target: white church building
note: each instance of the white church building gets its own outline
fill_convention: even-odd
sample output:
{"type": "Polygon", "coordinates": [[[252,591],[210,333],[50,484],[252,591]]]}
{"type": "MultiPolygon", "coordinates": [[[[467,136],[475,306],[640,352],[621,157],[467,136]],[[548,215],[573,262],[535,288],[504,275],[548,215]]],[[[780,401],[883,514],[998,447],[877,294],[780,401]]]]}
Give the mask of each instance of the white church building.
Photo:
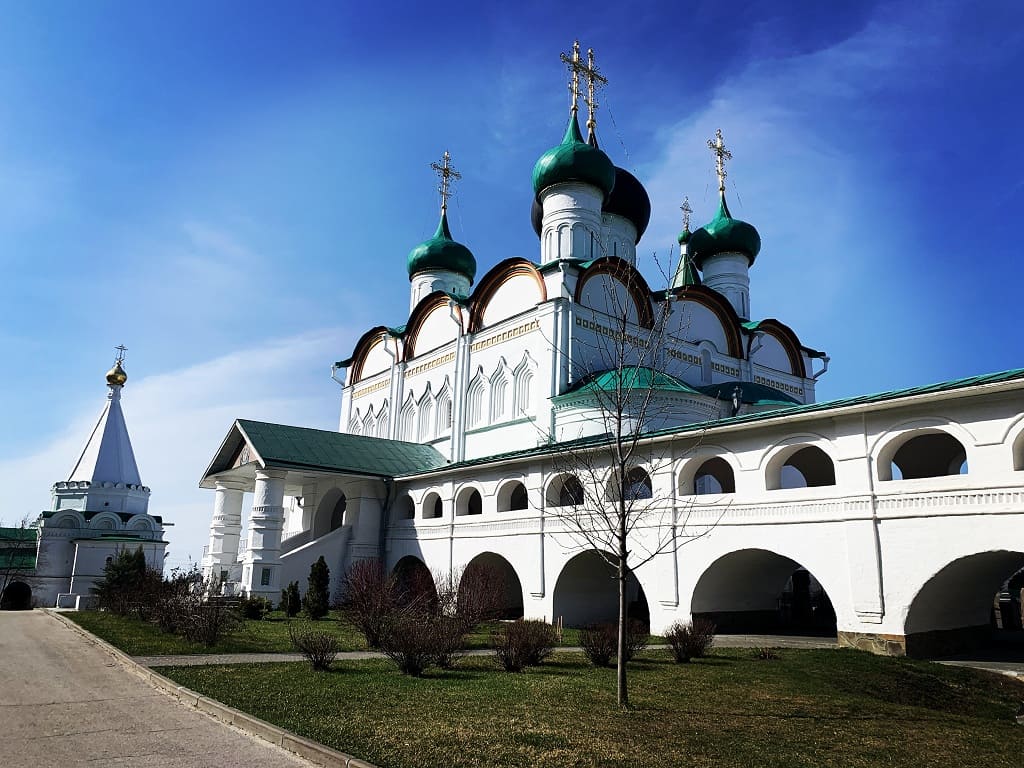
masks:
{"type": "Polygon", "coordinates": [[[123,367],[123,346],[116,361],[106,375],[107,397],[99,416],[68,476],[52,485],[52,508],[44,512],[29,526],[22,528],[0,528],[0,570],[5,607],[17,608],[30,606],[84,608],[93,602],[92,588],[103,576],[105,567],[120,551],[142,549],[148,566],[162,572],[166,545],[162,518],[148,513],[150,489],[142,484],[121,405],[121,394],[128,377],[123,367]]]}
{"type": "MultiPolygon", "coordinates": [[[[578,624],[615,618],[616,586],[591,537],[578,532],[579,507],[616,499],[614,488],[600,494],[612,435],[641,433],[625,492],[643,505],[630,539],[633,552],[651,555],[631,573],[632,610],[657,632],[676,620],[709,615],[724,629],[835,631],[841,643],[885,653],[930,654],[971,642],[990,631],[995,592],[1024,565],[1024,369],[830,402],[817,402],[814,389],[830,360],[779,319],[757,316],[755,268],[762,246],[756,227],[732,217],[726,200],[724,161],[730,158],[720,131],[711,142],[720,181],[718,209],[708,223],[691,231],[686,203],[679,263],[670,286],[649,286],[635,265],[652,206],[643,185],[599,148],[591,109],[584,138],[574,98],[564,136],[534,166],[532,222],[539,239],[537,259],[506,258],[479,277],[471,248],[452,240],[446,210],[450,182],[457,178],[446,153],[440,165],[442,204],[437,232],[409,253],[410,313],[403,323],[370,328],[331,372],[341,389],[338,432],[239,420],[233,424],[200,483],[216,493],[204,569],[236,589],[273,598],[293,579],[304,588],[311,563],[323,555],[336,577],[359,559],[381,558],[388,568],[453,572],[484,563],[503,575],[508,613],[578,624]],[[609,402],[620,403],[621,426],[609,423],[609,402]]],[[[593,84],[596,70],[575,52],[570,69],[593,84]]]]}

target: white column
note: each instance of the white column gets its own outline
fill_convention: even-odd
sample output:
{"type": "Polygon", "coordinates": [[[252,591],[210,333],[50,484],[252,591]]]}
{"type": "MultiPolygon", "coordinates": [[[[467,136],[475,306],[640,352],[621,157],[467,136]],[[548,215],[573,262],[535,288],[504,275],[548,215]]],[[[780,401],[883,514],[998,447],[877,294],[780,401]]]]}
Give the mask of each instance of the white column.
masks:
{"type": "Polygon", "coordinates": [[[215,581],[227,570],[227,581],[237,581],[241,578],[238,557],[244,490],[241,484],[224,481],[217,481],[216,486],[214,511],[211,522],[209,543],[203,565],[204,573],[209,580],[215,581]]]}
{"type": "Polygon", "coordinates": [[[257,470],[253,505],[250,517],[249,539],[243,588],[251,595],[263,595],[274,599],[279,596],[281,587],[280,573],[281,569],[280,549],[284,515],[283,503],[285,479],[287,474],[286,470],[257,470]]]}

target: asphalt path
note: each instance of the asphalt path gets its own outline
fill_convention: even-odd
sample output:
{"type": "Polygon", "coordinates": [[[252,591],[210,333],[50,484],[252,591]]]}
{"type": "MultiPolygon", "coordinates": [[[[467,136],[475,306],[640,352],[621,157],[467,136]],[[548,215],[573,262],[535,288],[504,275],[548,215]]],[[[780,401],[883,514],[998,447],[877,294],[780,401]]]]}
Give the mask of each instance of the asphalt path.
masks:
{"type": "Polygon", "coordinates": [[[55,618],[41,611],[0,612],[0,720],[5,726],[0,764],[7,768],[39,768],[55,766],[128,766],[202,768],[309,766],[314,764],[184,705],[127,670],[106,652],[55,618]]]}

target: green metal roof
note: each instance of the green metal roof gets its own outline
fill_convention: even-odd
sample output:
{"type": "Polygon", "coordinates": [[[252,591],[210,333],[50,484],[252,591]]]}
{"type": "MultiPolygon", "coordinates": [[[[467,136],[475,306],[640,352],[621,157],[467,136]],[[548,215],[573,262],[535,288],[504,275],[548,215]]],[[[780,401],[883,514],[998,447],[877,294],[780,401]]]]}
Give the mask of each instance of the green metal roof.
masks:
{"type": "Polygon", "coordinates": [[[697,393],[693,388],[671,375],[647,367],[637,366],[626,366],[620,370],[616,369],[598,372],[585,377],[574,384],[568,391],[552,399],[557,400],[572,394],[589,391],[613,392],[618,390],[651,389],[689,393],[697,393]]]}
{"type": "Polygon", "coordinates": [[[432,446],[406,442],[246,420],[237,420],[236,425],[266,467],[319,469],[336,472],[383,477],[426,471],[445,465],[447,460],[432,446]]]}
{"type": "Polygon", "coordinates": [[[741,402],[745,404],[762,405],[780,405],[785,406],[800,405],[799,401],[787,394],[775,388],[768,386],[751,382],[728,381],[715,384],[702,386],[698,388],[702,393],[721,400],[730,401],[736,387],[740,388],[741,402]]]}
{"type": "Polygon", "coordinates": [[[0,569],[7,571],[30,570],[35,568],[37,551],[35,544],[38,534],[36,529],[26,528],[0,527],[0,569]]]}

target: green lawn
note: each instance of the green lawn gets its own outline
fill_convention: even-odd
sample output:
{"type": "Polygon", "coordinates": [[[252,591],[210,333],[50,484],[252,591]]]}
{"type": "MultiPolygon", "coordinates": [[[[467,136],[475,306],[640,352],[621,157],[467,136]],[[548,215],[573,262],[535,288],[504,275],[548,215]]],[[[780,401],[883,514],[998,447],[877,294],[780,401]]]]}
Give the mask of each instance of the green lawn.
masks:
{"type": "Polygon", "coordinates": [[[622,712],[615,707],[614,670],[588,668],[578,655],[562,654],[523,675],[498,672],[489,658],[470,657],[453,672],[434,671],[421,680],[401,676],[384,660],[336,663],[334,672],[314,673],[304,664],[287,664],[170,668],[159,670],[180,683],[279,725],[387,768],[497,766],[664,768],[711,766],[776,766],[788,768],[831,766],[974,766],[1018,768],[1024,763],[1024,728],[1014,722],[1024,694],[1024,684],[1008,678],[925,662],[879,657],[851,650],[782,650],[775,661],[757,661],[749,650],[718,650],[713,657],[686,665],[671,664],[667,652],[649,652],[630,667],[632,710],[622,712]]]}
{"type": "Polygon", "coordinates": [[[280,612],[273,613],[267,620],[245,620],[218,644],[212,647],[189,642],[178,636],[161,632],[157,627],[134,617],[122,616],[100,611],[65,612],[66,617],[130,655],[159,655],[182,654],[294,652],[288,633],[289,624],[311,625],[337,634],[343,651],[366,650],[366,644],[361,634],[350,624],[333,613],[329,617],[313,622],[300,617],[289,620],[280,612]]]}
{"type": "MultiPolygon", "coordinates": [[[[267,620],[245,620],[221,642],[212,647],[190,643],[178,636],[161,632],[158,628],[137,618],[98,611],[67,612],[65,616],[128,654],[141,656],[218,653],[252,653],[293,652],[289,637],[288,628],[290,623],[314,626],[337,634],[342,651],[368,650],[364,638],[353,626],[334,612],[327,618],[314,622],[299,617],[289,620],[280,612],[274,612],[267,620]]],[[[466,640],[466,648],[477,649],[490,647],[490,635],[495,623],[481,624],[466,640]]],[[[562,644],[568,646],[578,644],[578,631],[573,629],[565,629],[562,644]]]]}

